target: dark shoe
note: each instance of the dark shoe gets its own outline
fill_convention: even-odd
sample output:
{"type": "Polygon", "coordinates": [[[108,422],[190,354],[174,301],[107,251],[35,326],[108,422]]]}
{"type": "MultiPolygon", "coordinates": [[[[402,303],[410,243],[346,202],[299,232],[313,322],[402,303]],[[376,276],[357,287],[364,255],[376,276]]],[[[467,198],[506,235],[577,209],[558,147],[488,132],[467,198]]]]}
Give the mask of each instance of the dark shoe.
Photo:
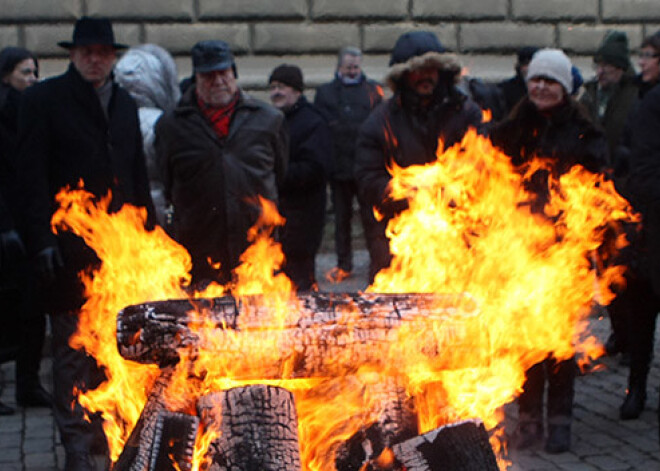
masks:
{"type": "Polygon", "coordinates": [[[69,453],[66,453],[64,471],[96,471],[96,466],[94,461],[89,453],[79,452],[73,452],[69,453]]]}
{"type": "Polygon", "coordinates": [[[545,445],[545,452],[552,454],[557,454],[570,451],[571,437],[570,425],[549,425],[548,438],[545,445]]]}
{"type": "Polygon", "coordinates": [[[26,407],[52,407],[52,395],[40,385],[38,386],[26,391],[17,391],[16,400],[19,406],[26,407]]]}
{"type": "Polygon", "coordinates": [[[12,415],[16,412],[15,409],[1,402],[0,403],[0,416],[5,416],[12,415]]]}
{"type": "Polygon", "coordinates": [[[520,450],[529,448],[539,442],[543,439],[543,427],[541,423],[535,422],[523,422],[525,423],[520,423],[513,434],[510,439],[510,446],[520,450]]]}
{"type": "Polygon", "coordinates": [[[632,387],[628,392],[626,397],[620,409],[620,420],[628,420],[637,419],[641,414],[644,408],[646,397],[646,393],[645,388],[637,387],[632,387]]]}

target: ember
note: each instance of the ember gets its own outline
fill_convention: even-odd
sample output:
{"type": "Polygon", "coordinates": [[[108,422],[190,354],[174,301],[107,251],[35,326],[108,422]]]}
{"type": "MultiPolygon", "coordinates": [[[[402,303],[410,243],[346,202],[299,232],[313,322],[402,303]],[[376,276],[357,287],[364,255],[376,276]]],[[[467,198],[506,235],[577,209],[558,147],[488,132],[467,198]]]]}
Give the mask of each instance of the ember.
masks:
{"type": "MultiPolygon", "coordinates": [[[[552,198],[546,210],[554,222],[530,213],[520,175],[511,168],[508,158],[492,148],[489,141],[470,131],[460,145],[448,150],[432,165],[393,170],[393,191],[409,200],[410,209],[393,220],[387,230],[394,255],[392,266],[378,274],[368,294],[291,296],[289,280],[276,273],[283,259],[278,245],[271,241],[269,229],[281,222],[268,207],[237,272],[235,286],[210,286],[207,291],[188,297],[190,258],[163,230],[143,231],[144,214],[129,206],[109,216],[105,202],[94,204],[82,190],[63,192],[52,225],[79,233],[104,261],[97,273],[83,275],[88,297],[73,344],[88,351],[106,368],[108,381],[79,399],[89,410],[102,412],[115,465],[159,462],[167,455],[182,470],[221,466],[218,456],[228,456],[225,410],[233,390],[275,398],[279,410],[294,412],[278,423],[296,420],[302,470],[334,470],[346,456],[349,462],[360,449],[360,464],[383,470],[403,462],[404,448],[420,435],[465,419],[480,418],[497,450],[501,406],[513,399],[523,383],[525,370],[551,353],[561,360],[577,352],[586,356],[598,354],[599,348],[584,329],[597,281],[604,300],[611,298],[606,286],[621,274],[610,268],[598,281],[587,257],[600,243],[605,225],[619,219],[634,219],[626,202],[616,194],[612,184],[577,167],[551,185],[552,198]],[[196,434],[196,442],[161,448],[174,423],[185,423],[186,437],[196,434]],[[140,434],[147,429],[161,444],[141,453],[140,434]],[[211,415],[222,419],[206,420],[199,404],[215,401],[211,415]]],[[[296,455],[286,446],[289,463],[295,467],[296,455]]],[[[422,441],[440,446],[434,435],[422,441]]],[[[442,453],[433,447],[426,456],[442,453]]],[[[499,468],[509,464],[500,456],[499,468]]],[[[444,433],[466,430],[457,426],[444,433]]],[[[479,425],[467,433],[479,434],[479,425]]]]}

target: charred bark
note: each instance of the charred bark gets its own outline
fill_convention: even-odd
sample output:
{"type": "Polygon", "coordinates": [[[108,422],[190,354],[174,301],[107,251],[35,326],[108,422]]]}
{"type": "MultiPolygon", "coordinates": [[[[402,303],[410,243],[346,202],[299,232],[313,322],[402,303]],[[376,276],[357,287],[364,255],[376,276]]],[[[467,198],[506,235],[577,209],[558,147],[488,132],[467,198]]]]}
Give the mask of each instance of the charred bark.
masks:
{"type": "Polygon", "coordinates": [[[361,471],[370,462],[382,454],[385,449],[418,435],[418,423],[412,398],[407,396],[404,388],[397,384],[393,377],[388,381],[377,385],[378,390],[373,392],[372,409],[377,419],[358,432],[339,448],[335,457],[335,463],[337,471],[361,471]]]}
{"type": "Polygon", "coordinates": [[[263,385],[251,385],[211,394],[200,399],[198,403],[198,411],[205,428],[219,429],[220,434],[212,443],[209,449],[211,460],[209,471],[293,471],[301,469],[297,417],[293,395],[283,388],[263,385]]]}
{"type": "Polygon", "coordinates": [[[238,302],[230,297],[194,300],[172,300],[129,306],[119,313],[117,324],[118,349],[124,358],[142,363],[166,364],[177,361],[179,348],[208,348],[220,355],[234,355],[238,358],[251,352],[237,352],[230,340],[238,332],[254,339],[246,344],[255,345],[267,338],[279,337],[279,352],[272,364],[261,365],[258,377],[244,379],[267,379],[279,377],[283,362],[293,366],[292,377],[332,376],[335,371],[349,372],[362,365],[383,366],[384,351],[396,338],[398,328],[406,324],[417,332],[427,335],[419,342],[423,347],[423,354],[434,359],[435,364],[441,368],[441,352],[447,343],[451,342],[453,350],[461,347],[461,324],[466,317],[477,315],[473,300],[467,296],[411,295],[347,295],[310,293],[290,300],[287,306],[290,320],[281,326],[275,326],[272,320],[274,315],[262,296],[245,297],[238,302]],[[212,345],[205,345],[197,330],[202,322],[214,327],[212,345]],[[437,328],[429,328],[435,322],[437,328]]]}

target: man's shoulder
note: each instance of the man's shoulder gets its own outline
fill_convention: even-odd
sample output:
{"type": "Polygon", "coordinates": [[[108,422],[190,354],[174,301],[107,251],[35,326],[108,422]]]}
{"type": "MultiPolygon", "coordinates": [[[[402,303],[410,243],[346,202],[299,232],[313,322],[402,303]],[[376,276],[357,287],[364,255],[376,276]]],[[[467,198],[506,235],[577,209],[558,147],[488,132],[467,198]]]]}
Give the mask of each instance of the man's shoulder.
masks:
{"type": "Polygon", "coordinates": [[[24,94],[28,99],[32,97],[41,97],[46,95],[50,95],[56,97],[61,97],[58,93],[70,84],[66,73],[60,75],[51,77],[37,83],[25,90],[24,94]]]}

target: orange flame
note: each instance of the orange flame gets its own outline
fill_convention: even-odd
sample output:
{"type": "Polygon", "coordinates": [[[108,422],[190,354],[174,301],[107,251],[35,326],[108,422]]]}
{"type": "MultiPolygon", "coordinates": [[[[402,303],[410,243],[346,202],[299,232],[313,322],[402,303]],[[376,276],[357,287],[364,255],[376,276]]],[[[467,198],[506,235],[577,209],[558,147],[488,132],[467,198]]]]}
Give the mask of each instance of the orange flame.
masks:
{"type": "MultiPolygon", "coordinates": [[[[494,149],[488,140],[470,131],[461,144],[438,156],[437,162],[421,167],[393,168],[392,197],[409,199],[409,209],[390,221],[388,232],[394,257],[390,267],[380,272],[368,291],[388,293],[456,293],[455,316],[401,325],[388,340],[370,346],[382,361],[378,365],[356,364],[348,372],[341,369],[351,358],[328,359],[337,365],[334,378],[292,378],[294,358],[281,358],[290,341],[285,326],[296,325],[301,315],[291,294],[291,282],[279,271],[283,258],[280,246],[272,241],[272,230],[283,222],[272,204],[261,199],[262,215],[249,235],[251,245],[243,255],[231,286],[214,286],[194,296],[216,296],[231,290],[251,316],[257,316],[268,329],[252,330],[239,319],[237,329],[219,329],[195,311],[199,344],[183,350],[165,397],[169,409],[193,413],[196,400],[204,394],[246,384],[263,383],[285,387],[295,395],[303,470],[331,470],[337,447],[379,415],[377,386],[395,378],[414,399],[421,433],[462,418],[480,417],[497,438],[502,407],[520,391],[526,369],[550,355],[565,359],[576,352],[586,357],[598,355],[600,347],[586,330],[585,318],[597,290],[603,303],[613,297],[606,287],[622,275],[619,269],[609,268],[598,279],[587,257],[603,237],[603,226],[616,219],[635,220],[627,203],[617,195],[610,183],[577,167],[552,184],[552,195],[545,213],[554,215],[552,220],[530,212],[521,176],[511,167],[510,159],[494,149]]],[[[97,202],[81,189],[60,193],[52,226],[80,234],[103,262],[94,274],[82,274],[88,299],[82,310],[79,329],[71,345],[88,350],[106,370],[108,380],[98,388],[80,395],[80,402],[91,411],[101,411],[110,444],[112,461],[116,460],[146,401],[146,394],[160,372],[157,367],[132,363],[119,356],[116,346],[116,315],[124,306],[162,299],[186,298],[191,257],[160,229],[144,231],[145,212],[128,206],[113,214],[107,214],[108,199],[97,202]]],[[[219,432],[211,428],[199,433],[193,469],[203,469],[204,451],[219,432]]],[[[352,339],[356,311],[347,308],[343,318],[346,342],[352,339]]],[[[500,457],[502,470],[509,464],[500,457]]]]}

